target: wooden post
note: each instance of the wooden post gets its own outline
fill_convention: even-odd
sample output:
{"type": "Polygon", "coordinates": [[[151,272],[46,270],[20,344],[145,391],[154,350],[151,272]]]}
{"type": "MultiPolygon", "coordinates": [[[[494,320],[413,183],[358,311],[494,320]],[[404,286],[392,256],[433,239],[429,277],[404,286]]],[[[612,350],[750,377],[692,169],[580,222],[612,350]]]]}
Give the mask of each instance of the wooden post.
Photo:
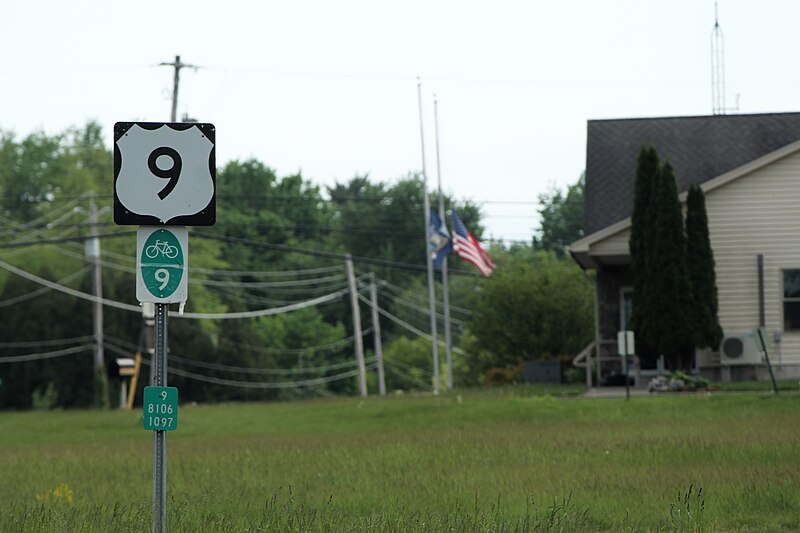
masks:
{"type": "Polygon", "coordinates": [[[385,375],[382,354],[381,332],[380,325],[378,308],[377,289],[374,277],[374,273],[370,273],[370,285],[371,307],[373,327],[374,343],[374,347],[376,359],[378,376],[379,394],[382,396],[386,394],[385,375]]]}
{"type": "Polygon", "coordinates": [[[348,253],[345,263],[348,280],[351,304],[356,359],[358,367],[359,387],[361,397],[367,397],[366,371],[364,359],[363,343],[359,303],[353,265],[351,256],[348,253]]]}

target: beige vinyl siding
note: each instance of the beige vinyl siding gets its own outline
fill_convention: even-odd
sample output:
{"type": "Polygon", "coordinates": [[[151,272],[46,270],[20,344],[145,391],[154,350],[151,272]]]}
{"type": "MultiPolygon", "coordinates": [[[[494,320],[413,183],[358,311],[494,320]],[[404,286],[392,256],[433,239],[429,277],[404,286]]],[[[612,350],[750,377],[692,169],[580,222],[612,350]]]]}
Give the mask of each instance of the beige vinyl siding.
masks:
{"type": "Polygon", "coordinates": [[[629,255],[629,250],[628,246],[630,234],[630,229],[627,228],[609,237],[591,245],[590,253],[593,255],[629,255]]]}
{"type": "Polygon", "coordinates": [[[771,340],[775,331],[782,334],[780,357],[784,363],[800,363],[800,332],[783,332],[783,285],[782,270],[800,268],[800,153],[795,153],[707,192],[706,199],[710,237],[715,256],[717,282],[719,297],[719,318],[726,335],[748,332],[758,325],[759,315],[757,266],[757,254],[764,254],[765,317],[771,340]]]}

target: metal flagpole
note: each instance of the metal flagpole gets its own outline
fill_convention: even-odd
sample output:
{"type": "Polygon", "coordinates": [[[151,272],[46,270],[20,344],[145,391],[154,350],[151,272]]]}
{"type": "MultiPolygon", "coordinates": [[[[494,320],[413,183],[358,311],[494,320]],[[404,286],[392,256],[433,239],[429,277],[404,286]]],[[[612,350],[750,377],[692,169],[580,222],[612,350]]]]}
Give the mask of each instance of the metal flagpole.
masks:
{"type": "MultiPolygon", "coordinates": [[[[450,317],[449,294],[447,260],[446,255],[442,262],[443,305],[444,317],[444,326],[446,350],[446,355],[447,389],[452,390],[453,386],[452,363],[452,346],[450,317]]],[[[442,192],[442,187],[439,144],[438,115],[438,100],[434,94],[434,106],[435,136],[437,171],[438,187],[438,208],[441,221],[445,223],[445,215],[444,198],[442,192]]]]}
{"type": "Polygon", "coordinates": [[[433,379],[434,377],[433,390],[434,394],[438,394],[439,390],[439,372],[438,349],[435,297],[435,291],[433,271],[433,263],[429,243],[430,219],[430,202],[428,192],[425,151],[422,105],[421,84],[418,77],[417,83],[420,127],[420,134],[422,154],[422,172],[424,187],[424,195],[425,249],[427,268],[427,274],[429,293],[429,302],[431,322],[432,351],[433,363],[433,379]]]}

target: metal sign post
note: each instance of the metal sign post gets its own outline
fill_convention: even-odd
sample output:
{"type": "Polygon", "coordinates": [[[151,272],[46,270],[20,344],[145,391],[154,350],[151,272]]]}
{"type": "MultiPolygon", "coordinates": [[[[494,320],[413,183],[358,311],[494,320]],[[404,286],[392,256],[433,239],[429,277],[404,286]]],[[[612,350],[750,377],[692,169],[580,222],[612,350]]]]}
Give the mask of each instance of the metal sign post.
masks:
{"type": "Polygon", "coordinates": [[[626,400],[630,400],[629,370],[628,367],[628,357],[635,354],[634,336],[634,332],[629,330],[618,332],[618,354],[623,357],[624,363],[624,375],[626,391],[626,400]]]}
{"type": "Polygon", "coordinates": [[[769,357],[767,346],[767,335],[766,328],[762,327],[754,329],[754,336],[756,343],[756,345],[765,358],[771,379],[774,393],[778,395],[778,389],[773,370],[769,357]]]}
{"type": "Polygon", "coordinates": [[[212,226],[216,219],[216,201],[215,128],[213,124],[197,123],[171,123],[117,122],[114,127],[114,221],[120,225],[140,225],[137,235],[137,299],[144,304],[155,303],[154,329],[155,335],[151,386],[145,388],[143,403],[143,428],[154,431],[152,518],[152,533],[166,532],[166,431],[177,429],[178,413],[178,390],[167,386],[167,340],[168,304],[179,303],[182,309],[187,299],[188,265],[188,231],[183,226],[212,226]]]}
{"type": "MultiPolygon", "coordinates": [[[[162,533],[166,531],[166,430],[156,430],[154,434],[153,476],[152,533],[162,533]]],[[[155,351],[154,355],[155,381],[154,386],[159,387],[167,387],[167,339],[168,305],[156,303],[155,308],[155,351]]]]}

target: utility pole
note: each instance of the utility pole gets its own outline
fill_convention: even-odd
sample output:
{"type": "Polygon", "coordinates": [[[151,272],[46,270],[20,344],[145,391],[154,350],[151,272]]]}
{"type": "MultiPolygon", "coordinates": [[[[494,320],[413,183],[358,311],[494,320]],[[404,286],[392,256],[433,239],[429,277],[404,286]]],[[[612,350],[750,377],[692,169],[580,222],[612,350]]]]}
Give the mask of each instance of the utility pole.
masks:
{"type": "Polygon", "coordinates": [[[98,211],[95,203],[94,192],[89,192],[89,209],[90,239],[85,242],[85,254],[90,260],[92,264],[92,288],[95,299],[93,303],[93,331],[95,344],[94,361],[95,405],[99,407],[105,407],[109,404],[107,376],[105,372],[104,353],[104,338],[102,292],[102,274],[99,261],[100,249],[97,226],[98,220],[98,211]]]}
{"type": "Polygon", "coordinates": [[[360,310],[358,302],[358,296],[352,258],[348,253],[345,263],[350,295],[352,314],[354,339],[359,380],[359,388],[361,397],[367,397],[366,371],[364,357],[360,310]]]}
{"type": "Polygon", "coordinates": [[[184,63],[182,63],[179,55],[175,55],[175,61],[171,63],[165,62],[160,63],[159,66],[169,66],[174,68],[174,79],[172,103],[171,118],[171,122],[177,122],[177,108],[179,84],[180,69],[185,68],[197,68],[197,66],[184,63]]]}
{"type": "Polygon", "coordinates": [[[386,394],[385,376],[382,352],[382,345],[378,306],[377,290],[374,273],[370,273],[370,285],[371,307],[374,341],[374,346],[378,375],[379,394],[382,396],[386,394]]]}

